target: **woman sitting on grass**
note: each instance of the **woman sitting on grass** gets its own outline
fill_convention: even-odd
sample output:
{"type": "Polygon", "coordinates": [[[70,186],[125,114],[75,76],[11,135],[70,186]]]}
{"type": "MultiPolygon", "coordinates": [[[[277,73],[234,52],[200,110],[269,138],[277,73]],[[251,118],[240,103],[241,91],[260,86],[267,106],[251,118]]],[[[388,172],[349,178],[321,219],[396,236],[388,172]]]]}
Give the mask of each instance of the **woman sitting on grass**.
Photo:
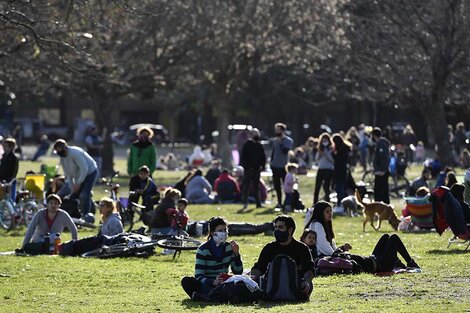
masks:
{"type": "MultiPolygon", "coordinates": [[[[351,259],[357,262],[364,272],[370,273],[385,272],[389,272],[396,268],[419,268],[416,262],[412,259],[400,238],[395,234],[392,235],[384,234],[377,243],[370,257],[351,254],[351,259]],[[402,263],[397,254],[400,254],[407,264],[406,266],[402,263]]],[[[319,255],[331,256],[336,252],[345,252],[351,250],[352,246],[346,243],[338,249],[335,244],[334,239],[334,234],[332,226],[332,207],[328,202],[320,201],[314,205],[314,209],[312,217],[306,227],[312,229],[317,233],[316,244],[319,255]]]]}
{"type": "Polygon", "coordinates": [[[212,217],[209,221],[209,233],[208,240],[198,248],[196,255],[195,270],[195,277],[184,277],[181,282],[183,288],[190,298],[194,300],[205,300],[210,290],[219,285],[223,282],[223,277],[228,271],[230,265],[233,274],[242,274],[243,270],[243,266],[239,251],[239,246],[234,240],[227,244],[226,240],[228,235],[227,222],[221,217],[212,217]]]}
{"type": "Polygon", "coordinates": [[[124,232],[123,226],[121,220],[121,218],[117,209],[115,201],[108,197],[103,197],[99,203],[99,210],[102,217],[102,225],[99,233],[100,235],[113,236],[124,232]]]}

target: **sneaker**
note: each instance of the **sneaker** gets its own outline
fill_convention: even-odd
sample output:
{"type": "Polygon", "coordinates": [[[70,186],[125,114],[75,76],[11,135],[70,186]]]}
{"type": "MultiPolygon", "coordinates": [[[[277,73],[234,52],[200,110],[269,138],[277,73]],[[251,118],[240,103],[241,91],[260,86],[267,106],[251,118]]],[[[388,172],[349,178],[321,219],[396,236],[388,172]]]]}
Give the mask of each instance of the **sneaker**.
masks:
{"type": "Polygon", "coordinates": [[[243,210],[247,209],[248,205],[246,204],[244,204],[242,208],[242,210],[243,210]]]}
{"type": "Polygon", "coordinates": [[[413,260],[415,259],[411,259],[407,264],[407,268],[420,268],[418,264],[413,260]]]}

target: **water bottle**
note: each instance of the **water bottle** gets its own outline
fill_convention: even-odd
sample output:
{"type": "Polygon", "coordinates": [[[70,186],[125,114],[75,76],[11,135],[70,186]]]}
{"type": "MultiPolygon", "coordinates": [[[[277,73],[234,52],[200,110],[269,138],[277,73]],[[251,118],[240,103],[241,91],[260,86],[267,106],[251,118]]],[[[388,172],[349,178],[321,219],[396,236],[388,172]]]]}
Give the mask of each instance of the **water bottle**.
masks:
{"type": "Polygon", "coordinates": [[[50,254],[50,234],[48,233],[46,233],[44,237],[44,241],[43,250],[44,254],[50,254]]]}
{"type": "Polygon", "coordinates": [[[53,254],[56,255],[59,253],[59,246],[61,243],[61,238],[60,233],[56,233],[55,235],[54,242],[54,247],[53,254]]]}

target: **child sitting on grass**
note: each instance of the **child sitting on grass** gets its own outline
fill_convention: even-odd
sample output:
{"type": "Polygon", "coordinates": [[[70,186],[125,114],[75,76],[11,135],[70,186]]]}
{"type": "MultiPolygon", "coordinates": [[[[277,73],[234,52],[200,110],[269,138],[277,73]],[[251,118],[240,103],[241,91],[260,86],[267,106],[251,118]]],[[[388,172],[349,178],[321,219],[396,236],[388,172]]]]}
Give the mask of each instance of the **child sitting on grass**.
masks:
{"type": "Polygon", "coordinates": [[[177,234],[179,229],[186,231],[188,222],[189,220],[189,216],[186,210],[188,203],[187,199],[183,198],[182,198],[177,201],[177,208],[171,208],[167,210],[167,214],[172,217],[171,226],[173,232],[177,234]]]}
{"type": "Polygon", "coordinates": [[[316,245],[316,238],[317,236],[315,231],[309,229],[305,229],[302,234],[300,238],[300,241],[304,243],[309,247],[312,257],[314,261],[318,256],[316,245]]]}

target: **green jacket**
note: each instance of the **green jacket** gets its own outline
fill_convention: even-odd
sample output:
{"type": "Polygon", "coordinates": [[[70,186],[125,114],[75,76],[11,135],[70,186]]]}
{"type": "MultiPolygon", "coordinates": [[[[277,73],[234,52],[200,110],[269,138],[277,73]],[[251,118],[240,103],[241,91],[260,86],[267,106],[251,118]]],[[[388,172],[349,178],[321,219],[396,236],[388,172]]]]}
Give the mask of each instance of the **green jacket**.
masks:
{"type": "Polygon", "coordinates": [[[131,176],[138,174],[138,170],[141,166],[145,165],[149,167],[150,171],[150,176],[155,171],[156,165],[156,150],[154,145],[150,142],[145,142],[135,141],[131,146],[128,158],[127,169],[128,174],[131,176]]]}

